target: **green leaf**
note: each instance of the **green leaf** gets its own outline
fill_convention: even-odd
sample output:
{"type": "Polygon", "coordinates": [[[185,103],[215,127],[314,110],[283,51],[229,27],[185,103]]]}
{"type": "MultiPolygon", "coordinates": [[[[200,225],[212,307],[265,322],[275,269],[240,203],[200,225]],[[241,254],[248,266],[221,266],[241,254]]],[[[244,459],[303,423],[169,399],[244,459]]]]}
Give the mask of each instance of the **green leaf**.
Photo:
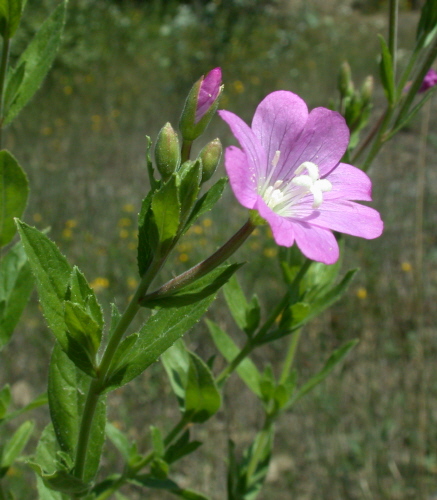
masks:
{"type": "Polygon", "coordinates": [[[419,22],[417,26],[416,39],[417,42],[423,42],[419,45],[424,46],[428,45],[424,41],[431,32],[434,31],[437,25],[437,0],[426,0],[421,10],[421,14],[419,22]]]}
{"type": "Polygon", "coordinates": [[[4,107],[7,110],[18,96],[19,90],[24,78],[25,74],[25,62],[17,66],[15,70],[11,69],[10,78],[8,74],[5,86],[4,107]]]}
{"type": "Polygon", "coordinates": [[[34,285],[33,277],[31,271],[25,252],[21,243],[18,243],[10,249],[0,262],[0,301],[3,305],[0,311],[0,349],[7,344],[15,328],[28,301],[34,285]]]}
{"type": "Polygon", "coordinates": [[[9,407],[11,400],[11,393],[9,384],[6,384],[0,391],[0,421],[6,415],[8,407],[9,407]]]}
{"type": "Polygon", "coordinates": [[[243,291],[235,275],[234,274],[229,280],[224,287],[223,291],[226,302],[234,320],[239,328],[244,331],[247,326],[247,321],[246,312],[248,304],[243,291]]]}
{"type": "Polygon", "coordinates": [[[43,479],[39,476],[37,476],[37,482],[38,500],[70,500],[66,495],[56,491],[52,490],[44,484],[43,479]]]}
{"type": "Polygon", "coordinates": [[[12,437],[7,440],[3,447],[0,465],[0,477],[4,476],[12,464],[20,455],[30,438],[34,428],[34,423],[30,421],[26,421],[16,430],[12,437]]]}
{"type": "Polygon", "coordinates": [[[180,409],[183,413],[185,406],[185,389],[187,385],[188,372],[190,364],[190,357],[183,341],[179,339],[166,351],[162,354],[161,359],[171,384],[173,390],[178,400],[180,409]]]}
{"type": "Polygon", "coordinates": [[[389,104],[393,104],[395,100],[396,95],[396,91],[394,77],[393,67],[392,56],[386,43],[384,39],[381,35],[377,35],[380,41],[381,49],[380,74],[381,78],[381,82],[383,86],[389,104]]]}
{"type": "Polygon", "coordinates": [[[183,457],[187,455],[192,453],[201,446],[202,443],[198,441],[190,441],[189,438],[190,435],[188,430],[182,434],[182,435],[175,443],[167,448],[164,458],[166,462],[170,464],[177,461],[183,457]]]}
{"type": "Polygon", "coordinates": [[[92,377],[96,377],[96,356],[100,343],[102,332],[100,327],[80,305],[69,301],[64,301],[64,318],[67,331],[67,335],[68,343],[67,347],[61,346],[73,363],[79,368],[92,377]]]}
{"type": "Polygon", "coordinates": [[[191,422],[202,423],[207,420],[218,411],[221,405],[221,397],[216,385],[214,378],[209,368],[203,360],[193,353],[189,351],[190,363],[188,372],[187,383],[185,390],[185,414],[189,416],[191,422]]]}
{"type": "Polygon", "coordinates": [[[21,217],[26,206],[29,190],[28,180],[26,175],[16,160],[8,151],[2,150],[0,153],[0,247],[4,246],[11,241],[16,232],[14,217],[21,217]]]}
{"type": "MultiPolygon", "coordinates": [[[[57,343],[53,351],[50,364],[48,390],[50,414],[60,448],[74,461],[79,428],[85,404],[85,398],[89,388],[90,378],[77,368],[62,350],[57,343]]],[[[92,480],[97,472],[105,436],[106,414],[106,398],[101,397],[98,403],[92,426],[85,468],[85,482],[92,480]]]]}
{"type": "Polygon", "coordinates": [[[151,207],[158,232],[159,241],[161,252],[165,252],[171,245],[174,239],[177,234],[180,222],[181,208],[179,197],[176,174],[173,174],[169,181],[162,185],[160,189],[153,194],[151,203],[151,207]]]}
{"type": "Polygon", "coordinates": [[[152,425],[150,428],[154,453],[156,457],[162,458],[164,457],[165,449],[165,444],[160,429],[157,427],[152,425]]]}
{"type": "MultiPolygon", "coordinates": [[[[216,324],[209,320],[206,320],[206,323],[216,346],[220,352],[229,363],[240,353],[240,349],[235,344],[231,338],[216,324]]],[[[262,398],[260,387],[260,374],[254,363],[247,357],[238,365],[236,370],[238,374],[252,392],[262,398]]]]}
{"type": "Polygon", "coordinates": [[[133,458],[138,457],[136,444],[131,442],[122,432],[109,422],[106,422],[106,434],[112,443],[117,449],[124,458],[126,462],[130,462],[133,458]]]}
{"type": "Polygon", "coordinates": [[[66,1],[64,0],[43,23],[33,39],[21,55],[14,70],[9,73],[7,87],[13,78],[17,79],[15,72],[22,71],[22,65],[25,64],[25,73],[18,91],[17,96],[6,111],[4,125],[9,124],[33,96],[40,86],[52,64],[60,44],[65,19],[66,1]]]}
{"type": "Polygon", "coordinates": [[[0,0],[0,34],[5,38],[12,38],[16,31],[20,22],[23,10],[27,0],[0,0]]]}
{"type": "Polygon", "coordinates": [[[217,292],[243,264],[223,264],[197,280],[173,293],[171,292],[167,295],[155,298],[147,299],[141,302],[141,305],[148,308],[161,307],[165,308],[181,306],[193,304],[217,292]]]}
{"type": "Polygon", "coordinates": [[[11,420],[22,414],[26,413],[26,412],[44,405],[48,403],[47,393],[43,393],[37,397],[27,405],[4,416],[4,418],[0,419],[0,423],[6,422],[11,420]]]}
{"type": "Polygon", "coordinates": [[[321,370],[301,387],[296,392],[287,406],[290,406],[295,403],[314,388],[317,385],[323,381],[329,374],[347,355],[350,351],[358,342],[358,340],[351,340],[338,349],[333,352],[330,356],[321,370]]]}
{"type": "Polygon", "coordinates": [[[89,314],[97,325],[102,329],[104,325],[103,315],[101,307],[97,300],[94,290],[89,285],[83,273],[74,265],[70,281],[70,300],[82,306],[89,314]]]}
{"type": "Polygon", "coordinates": [[[214,294],[192,305],[159,310],[156,314],[152,315],[139,332],[139,337],[135,345],[135,350],[126,360],[125,364],[114,371],[111,370],[106,387],[106,391],[114,389],[127,383],[139,375],[149,366],[159,358],[176,340],[180,338],[199,321],[215,297],[214,294]]]}
{"type": "Polygon", "coordinates": [[[68,343],[64,318],[64,302],[72,270],[66,259],[60,252],[56,245],[43,234],[35,228],[33,228],[20,221],[17,221],[18,230],[33,273],[36,279],[36,283],[43,312],[48,324],[58,341],[67,349],[68,343]]]}
{"type": "Polygon", "coordinates": [[[187,162],[181,166],[180,170],[175,173],[178,179],[178,198],[180,201],[180,207],[181,221],[183,226],[184,221],[188,219],[197,197],[200,190],[200,186],[202,175],[202,166],[200,161],[193,162],[187,162]]]}
{"type": "Polygon", "coordinates": [[[151,207],[153,193],[151,190],[143,200],[140,213],[138,219],[138,254],[137,258],[140,277],[143,276],[151,263],[159,242],[159,238],[151,207]]]}
{"type": "Polygon", "coordinates": [[[176,483],[169,479],[158,479],[146,474],[142,475],[137,475],[129,481],[134,484],[142,486],[153,489],[157,489],[166,490],[177,496],[186,500],[210,500],[203,495],[191,490],[185,489],[180,488],[176,483]]]}
{"type": "Polygon", "coordinates": [[[228,178],[221,178],[197,201],[184,228],[185,233],[197,219],[197,218],[211,210],[216,203],[218,202],[222,195],[225,187],[228,183],[228,178]]]}

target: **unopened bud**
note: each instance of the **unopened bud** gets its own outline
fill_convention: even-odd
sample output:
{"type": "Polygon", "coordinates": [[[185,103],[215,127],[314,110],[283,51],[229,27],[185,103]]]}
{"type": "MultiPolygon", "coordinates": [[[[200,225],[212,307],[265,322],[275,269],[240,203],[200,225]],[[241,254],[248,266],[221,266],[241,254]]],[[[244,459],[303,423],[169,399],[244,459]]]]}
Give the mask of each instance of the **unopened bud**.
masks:
{"type": "Polygon", "coordinates": [[[180,119],[179,127],[185,141],[193,141],[203,133],[210,121],[218,106],[219,98],[223,89],[221,82],[221,68],[215,68],[208,73],[205,77],[202,76],[193,86],[188,96],[180,119]]]}
{"type": "Polygon", "coordinates": [[[199,157],[202,162],[202,178],[201,182],[203,183],[209,180],[214,174],[221,159],[223,150],[222,145],[219,139],[217,138],[206,145],[200,152],[199,157]]]}
{"type": "Polygon", "coordinates": [[[361,91],[361,97],[363,105],[367,105],[371,102],[373,94],[374,84],[374,80],[373,78],[370,74],[365,80],[362,86],[361,91]]]}
{"type": "Polygon", "coordinates": [[[168,179],[172,174],[179,167],[181,159],[180,149],[178,136],[172,127],[170,123],[166,123],[159,133],[157,139],[155,149],[155,159],[157,168],[164,181],[168,179]]]}
{"type": "Polygon", "coordinates": [[[354,88],[351,76],[351,69],[349,63],[346,61],[341,64],[338,80],[338,89],[340,93],[341,97],[350,96],[353,92],[354,88]]]}

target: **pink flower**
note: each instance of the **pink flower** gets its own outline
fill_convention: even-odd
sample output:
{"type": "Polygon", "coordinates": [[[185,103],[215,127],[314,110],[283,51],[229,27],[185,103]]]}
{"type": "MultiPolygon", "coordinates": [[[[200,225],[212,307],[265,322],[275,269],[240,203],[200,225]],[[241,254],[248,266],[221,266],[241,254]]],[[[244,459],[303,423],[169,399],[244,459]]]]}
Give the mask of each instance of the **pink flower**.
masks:
{"type": "Polygon", "coordinates": [[[233,191],[239,202],[246,208],[258,211],[259,215],[270,224],[276,244],[289,247],[296,243],[306,257],[328,264],[335,263],[339,256],[338,244],[332,230],[369,239],[381,236],[383,225],[378,212],[371,208],[358,204],[351,200],[371,201],[371,181],[363,171],[340,161],[346,150],[349,140],[349,131],[344,119],[339,113],[323,108],[316,108],[309,113],[306,104],[299,96],[287,91],[277,91],[268,95],[258,106],[253,119],[251,128],[235,114],[224,110],[218,112],[228,124],[242,149],[230,145],[225,151],[225,165],[233,191]]]}
{"type": "Polygon", "coordinates": [[[216,100],[220,92],[221,88],[222,75],[220,66],[209,72],[202,80],[200,86],[197,100],[197,104],[195,118],[196,125],[216,100]]]}
{"type": "Polygon", "coordinates": [[[418,92],[422,93],[426,91],[436,85],[437,85],[437,73],[433,68],[429,69],[423,80],[418,92]]]}

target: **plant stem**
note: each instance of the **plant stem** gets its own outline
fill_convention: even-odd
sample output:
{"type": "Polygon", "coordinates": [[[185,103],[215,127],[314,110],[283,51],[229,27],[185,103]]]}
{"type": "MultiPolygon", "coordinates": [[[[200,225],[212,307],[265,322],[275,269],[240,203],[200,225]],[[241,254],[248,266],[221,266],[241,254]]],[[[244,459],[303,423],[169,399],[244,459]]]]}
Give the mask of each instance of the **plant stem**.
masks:
{"type": "Polygon", "coordinates": [[[294,361],[295,356],[296,352],[301,336],[302,329],[300,328],[292,333],[291,336],[289,345],[283,365],[279,382],[280,384],[284,384],[289,374],[294,361]]]}
{"type": "Polygon", "coordinates": [[[74,475],[79,478],[83,478],[86,461],[86,457],[92,425],[95,412],[101,392],[104,387],[105,379],[115,352],[123,336],[134,317],[140,308],[139,300],[143,295],[161,267],[165,259],[163,257],[152,262],[149,268],[143,277],[134,295],[124,313],[121,317],[109,341],[97,371],[99,376],[98,379],[91,380],[85,404],[80,427],[76,452],[74,471],[74,475]]]}
{"type": "Polygon", "coordinates": [[[172,294],[208,273],[217,267],[229,258],[244,242],[250,235],[256,227],[249,219],[228,241],[213,254],[206,259],[180,275],[174,278],[155,291],[143,297],[140,301],[142,305],[147,305],[147,302],[172,294]]]}
{"type": "Polygon", "coordinates": [[[246,476],[248,485],[250,483],[250,479],[256,472],[257,467],[261,459],[266,446],[266,444],[271,437],[271,430],[273,425],[273,421],[271,417],[266,416],[265,422],[262,430],[259,435],[259,439],[256,447],[249,463],[247,470],[246,476]]]}
{"type": "Polygon", "coordinates": [[[190,159],[191,148],[192,146],[193,141],[191,141],[183,140],[183,142],[181,150],[181,163],[183,163],[188,160],[190,159]]]}
{"type": "Polygon", "coordinates": [[[6,32],[3,41],[2,53],[0,67],[0,149],[2,149],[2,135],[3,131],[4,111],[4,96],[5,84],[8,66],[9,61],[10,45],[10,38],[6,32]]]}
{"type": "Polygon", "coordinates": [[[216,378],[216,382],[219,388],[221,388],[226,380],[233,372],[239,365],[250,353],[255,347],[251,340],[248,340],[242,349],[238,354],[222,371],[216,378]]]}

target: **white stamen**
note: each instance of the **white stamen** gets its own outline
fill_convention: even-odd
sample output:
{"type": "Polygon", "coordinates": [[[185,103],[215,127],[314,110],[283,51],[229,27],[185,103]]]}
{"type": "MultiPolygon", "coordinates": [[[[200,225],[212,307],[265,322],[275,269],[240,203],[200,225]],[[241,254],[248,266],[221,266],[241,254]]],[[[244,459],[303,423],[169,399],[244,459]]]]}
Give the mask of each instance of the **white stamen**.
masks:
{"type": "Polygon", "coordinates": [[[271,163],[274,168],[276,167],[279,161],[281,152],[278,150],[276,151],[271,163]]]}

